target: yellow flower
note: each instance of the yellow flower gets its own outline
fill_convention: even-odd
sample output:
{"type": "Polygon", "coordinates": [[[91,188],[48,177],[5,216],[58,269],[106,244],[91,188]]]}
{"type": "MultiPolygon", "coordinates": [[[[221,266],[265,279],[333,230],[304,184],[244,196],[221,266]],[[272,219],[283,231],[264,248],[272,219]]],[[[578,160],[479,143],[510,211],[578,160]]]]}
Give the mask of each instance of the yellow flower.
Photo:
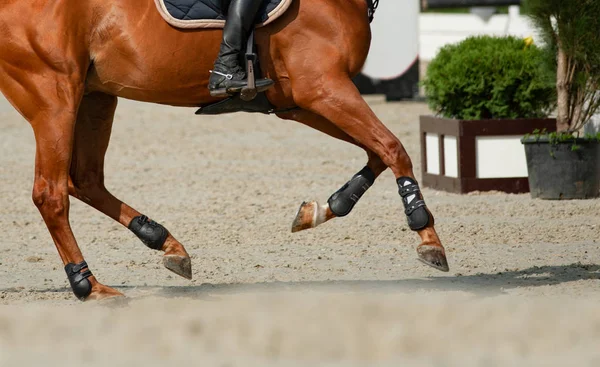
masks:
{"type": "Polygon", "coordinates": [[[533,37],[531,36],[528,37],[524,39],[525,47],[523,48],[529,48],[534,42],[533,37]]]}

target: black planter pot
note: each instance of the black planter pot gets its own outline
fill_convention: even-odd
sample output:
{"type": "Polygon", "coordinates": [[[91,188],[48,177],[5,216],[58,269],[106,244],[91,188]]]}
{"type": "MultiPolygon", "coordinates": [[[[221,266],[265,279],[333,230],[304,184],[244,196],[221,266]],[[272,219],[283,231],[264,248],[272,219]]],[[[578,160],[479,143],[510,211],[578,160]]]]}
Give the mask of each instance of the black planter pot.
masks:
{"type": "Polygon", "coordinates": [[[592,141],[581,139],[567,142],[551,143],[547,137],[530,137],[522,138],[526,154],[530,191],[532,198],[551,199],[580,199],[595,198],[600,195],[600,144],[596,141],[592,141]]]}

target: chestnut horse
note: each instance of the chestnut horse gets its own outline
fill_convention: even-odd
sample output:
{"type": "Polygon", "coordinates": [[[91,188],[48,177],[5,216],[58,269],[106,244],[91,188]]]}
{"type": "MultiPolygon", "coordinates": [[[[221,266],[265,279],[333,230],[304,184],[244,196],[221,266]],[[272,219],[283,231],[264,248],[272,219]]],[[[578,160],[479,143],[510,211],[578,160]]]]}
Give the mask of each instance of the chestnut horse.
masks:
{"type": "MultiPolygon", "coordinates": [[[[0,91],[32,126],[36,142],[35,173],[32,197],[44,220],[66,269],[75,294],[81,299],[99,299],[123,295],[116,290],[100,283],[90,272],[69,224],[69,195],[77,198],[134,231],[147,244],[159,244],[153,248],[164,251],[164,266],[182,276],[191,278],[191,262],[186,250],[169,232],[111,194],[104,186],[104,158],[109,142],[118,97],[167,105],[195,107],[217,101],[207,90],[209,71],[218,51],[222,33],[219,29],[183,30],[171,27],[158,14],[154,0],[3,0],[0,5],[0,91]],[[136,218],[140,220],[138,230],[131,229],[136,218]]],[[[275,21],[257,30],[256,41],[263,74],[277,83],[265,95],[277,109],[295,108],[278,114],[281,119],[294,120],[364,149],[368,157],[367,167],[374,179],[389,167],[397,178],[414,178],[411,160],[400,142],[374,114],[350,79],[362,69],[370,46],[371,35],[367,0],[295,0],[287,12],[275,21]]],[[[422,201],[428,218],[417,231],[422,241],[417,250],[420,260],[443,271],[448,270],[444,249],[435,231],[433,217],[422,201]]],[[[337,215],[328,205],[320,206],[313,202],[303,204],[294,223],[294,230],[311,228],[337,215]]],[[[407,190],[422,199],[415,180],[407,190]]],[[[365,185],[354,201],[369,187],[365,185]]]]}

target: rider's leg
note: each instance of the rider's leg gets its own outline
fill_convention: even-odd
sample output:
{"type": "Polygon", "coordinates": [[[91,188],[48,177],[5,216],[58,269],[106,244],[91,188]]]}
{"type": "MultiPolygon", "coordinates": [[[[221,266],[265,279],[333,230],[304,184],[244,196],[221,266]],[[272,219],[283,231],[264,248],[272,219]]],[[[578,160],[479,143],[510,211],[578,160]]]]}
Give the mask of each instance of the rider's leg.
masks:
{"type": "MultiPolygon", "coordinates": [[[[229,7],[226,23],[223,32],[223,40],[221,44],[219,55],[215,62],[214,67],[209,80],[209,89],[212,96],[225,96],[229,94],[240,92],[247,84],[247,77],[245,71],[240,65],[240,55],[245,46],[250,32],[255,23],[257,13],[262,3],[262,0],[232,0],[229,7]]],[[[256,87],[259,92],[268,89],[274,82],[269,79],[261,79],[256,81],[256,87]]]]}

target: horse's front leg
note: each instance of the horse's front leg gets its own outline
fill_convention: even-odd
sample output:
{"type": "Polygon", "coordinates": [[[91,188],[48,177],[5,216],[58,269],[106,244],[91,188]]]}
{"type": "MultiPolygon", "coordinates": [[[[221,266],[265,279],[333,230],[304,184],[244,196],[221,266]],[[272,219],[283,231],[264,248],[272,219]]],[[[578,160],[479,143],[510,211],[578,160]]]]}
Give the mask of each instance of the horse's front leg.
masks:
{"type": "Polygon", "coordinates": [[[6,96],[30,123],[33,129],[36,143],[35,170],[32,198],[44,221],[54,242],[63,263],[69,282],[76,297],[82,300],[100,299],[123,295],[119,292],[98,282],[92,273],[92,269],[85,261],[71,228],[69,221],[70,202],[68,189],[69,171],[73,146],[76,115],[83,91],[83,84],[81,79],[69,73],[55,70],[59,63],[50,67],[32,54],[29,59],[29,66],[37,72],[16,71],[9,76],[5,75],[0,80],[0,87],[6,96]]]}
{"type": "Polygon", "coordinates": [[[75,129],[75,138],[70,169],[69,193],[89,205],[130,229],[147,247],[164,252],[163,259],[163,265],[168,269],[179,275],[188,279],[192,278],[191,260],[183,245],[164,227],[156,222],[151,220],[110,193],[104,185],[104,159],[109,143],[115,110],[117,105],[117,97],[99,93],[93,93],[83,97],[78,113],[77,122],[75,129]]]}
{"type": "Polygon", "coordinates": [[[334,218],[348,215],[365,192],[373,185],[375,180],[387,167],[377,155],[359,143],[328,120],[323,117],[305,110],[300,110],[277,115],[281,118],[297,121],[333,137],[350,143],[360,147],[366,151],[368,158],[366,166],[357,173],[345,184],[341,188],[331,195],[325,204],[321,205],[317,201],[303,202],[298,211],[292,225],[292,233],[316,227],[334,218]]]}

